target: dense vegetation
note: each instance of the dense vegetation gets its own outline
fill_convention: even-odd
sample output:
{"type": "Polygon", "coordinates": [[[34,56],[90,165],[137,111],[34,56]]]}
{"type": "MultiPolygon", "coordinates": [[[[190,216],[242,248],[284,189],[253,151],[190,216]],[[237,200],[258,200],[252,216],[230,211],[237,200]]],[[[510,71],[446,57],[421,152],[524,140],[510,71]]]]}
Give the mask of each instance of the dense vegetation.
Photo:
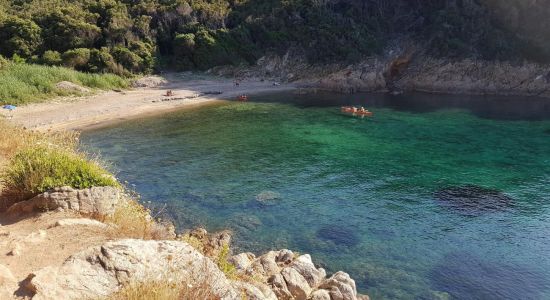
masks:
{"type": "Polygon", "coordinates": [[[61,89],[56,86],[57,82],[68,81],[93,89],[105,89],[124,88],[128,86],[128,80],[112,74],[89,74],[61,67],[53,66],[44,66],[11,62],[0,58],[0,105],[7,104],[12,104],[17,105],[44,100],[50,98],[57,96],[65,96],[71,94],[78,94],[78,91],[74,91],[61,89]]]}
{"type": "Polygon", "coordinates": [[[188,69],[205,69],[217,65],[251,63],[268,51],[285,52],[290,48],[302,49],[310,60],[316,62],[356,60],[367,55],[380,52],[391,41],[407,39],[415,40],[433,56],[458,57],[466,56],[490,59],[506,59],[518,54],[517,38],[499,25],[498,18],[493,18],[486,0],[436,0],[432,1],[408,0],[385,1],[380,0],[103,0],[0,0],[0,55],[53,66],[63,65],[83,71],[123,74],[149,72],[159,65],[188,69]]]}

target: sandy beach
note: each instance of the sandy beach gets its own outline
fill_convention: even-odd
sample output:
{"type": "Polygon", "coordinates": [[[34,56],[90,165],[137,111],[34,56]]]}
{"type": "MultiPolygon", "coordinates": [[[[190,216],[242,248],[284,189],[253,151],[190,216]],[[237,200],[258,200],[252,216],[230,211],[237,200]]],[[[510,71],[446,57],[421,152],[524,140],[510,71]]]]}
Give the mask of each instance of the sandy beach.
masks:
{"type": "Polygon", "coordinates": [[[106,91],[91,96],[64,98],[55,99],[41,103],[32,104],[19,107],[13,112],[2,111],[1,113],[15,123],[29,129],[42,131],[53,130],[82,130],[104,126],[133,118],[161,114],[171,111],[235,99],[241,94],[252,95],[265,92],[286,91],[296,89],[291,85],[274,85],[272,81],[249,80],[241,81],[237,87],[232,79],[181,74],[170,74],[165,77],[167,83],[157,87],[145,87],[119,91],[106,91]],[[169,89],[173,92],[172,96],[164,96],[169,89]]]}

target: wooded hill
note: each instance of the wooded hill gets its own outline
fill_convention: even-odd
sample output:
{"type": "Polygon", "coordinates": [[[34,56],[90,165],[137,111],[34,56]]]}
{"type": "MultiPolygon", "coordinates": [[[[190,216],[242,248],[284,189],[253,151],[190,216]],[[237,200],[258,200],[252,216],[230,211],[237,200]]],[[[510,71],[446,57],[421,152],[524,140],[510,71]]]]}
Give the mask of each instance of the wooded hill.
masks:
{"type": "Polygon", "coordinates": [[[151,72],[154,68],[205,69],[218,65],[252,63],[268,52],[284,53],[291,47],[303,50],[310,61],[317,63],[358,60],[368,55],[380,53],[390,42],[406,39],[413,40],[424,48],[427,55],[452,58],[472,57],[486,59],[546,59],[550,51],[544,52],[545,34],[532,29],[525,23],[534,9],[538,15],[548,15],[548,7],[536,8],[537,1],[527,4],[519,0],[509,1],[505,6],[495,0],[397,0],[393,1],[377,0],[101,0],[0,0],[0,54],[13,60],[53,65],[63,65],[83,71],[123,74],[151,72]],[[508,22],[511,16],[515,17],[515,25],[508,22]]]}

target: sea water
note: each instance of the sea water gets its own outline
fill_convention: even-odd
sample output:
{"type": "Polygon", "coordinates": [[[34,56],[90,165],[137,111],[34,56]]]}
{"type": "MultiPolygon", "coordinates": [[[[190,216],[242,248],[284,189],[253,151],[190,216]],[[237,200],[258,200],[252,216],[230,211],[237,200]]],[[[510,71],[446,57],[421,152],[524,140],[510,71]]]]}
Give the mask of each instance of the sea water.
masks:
{"type": "Polygon", "coordinates": [[[550,299],[550,100],[510,97],[471,97],[415,94],[394,96],[373,94],[341,95],[324,93],[304,95],[285,93],[249,97],[254,101],[246,103],[231,102],[167,114],[159,117],[135,120],[82,134],[86,149],[100,152],[121,180],[125,181],[158,211],[174,220],[180,229],[203,226],[212,231],[230,228],[234,233],[234,245],[238,251],[262,252],[271,249],[287,248],[312,255],[314,262],[332,272],[343,269],[355,279],[360,291],[369,294],[374,299],[550,299]],[[340,113],[340,105],[362,105],[374,112],[373,118],[358,118],[340,113]]]}

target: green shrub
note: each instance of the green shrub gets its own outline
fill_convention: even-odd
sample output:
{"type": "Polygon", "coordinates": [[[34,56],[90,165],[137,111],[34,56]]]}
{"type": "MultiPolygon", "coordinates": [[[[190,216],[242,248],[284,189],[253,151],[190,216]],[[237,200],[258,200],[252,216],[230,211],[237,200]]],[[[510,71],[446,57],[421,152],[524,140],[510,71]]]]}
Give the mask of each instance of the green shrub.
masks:
{"type": "Polygon", "coordinates": [[[122,47],[117,45],[111,52],[113,56],[117,63],[121,64],[126,70],[136,73],[142,72],[143,63],[143,59],[138,55],[134,53],[127,48],[122,47]]]}
{"type": "Polygon", "coordinates": [[[152,44],[139,41],[133,41],[129,43],[129,49],[134,53],[139,56],[142,60],[140,67],[140,72],[147,73],[151,72],[154,68],[156,64],[156,60],[155,53],[156,49],[152,44]]]}
{"type": "Polygon", "coordinates": [[[62,64],[62,60],[60,52],[48,50],[43,54],[41,59],[40,60],[43,64],[51,66],[58,66],[62,64]]]}
{"type": "Polygon", "coordinates": [[[84,48],[76,48],[78,49],[67,50],[62,56],[63,65],[67,67],[73,68],[79,70],[84,71],[87,69],[90,58],[90,49],[84,48]]]}
{"type": "Polygon", "coordinates": [[[69,186],[74,188],[81,189],[97,186],[111,186],[118,187],[119,185],[116,180],[106,171],[95,162],[86,160],[83,155],[59,148],[43,146],[31,146],[16,154],[7,169],[5,178],[7,187],[12,190],[18,191],[22,193],[37,194],[47,191],[56,187],[69,186]]]}
{"type": "Polygon", "coordinates": [[[99,49],[91,49],[90,54],[90,58],[88,62],[88,69],[90,72],[99,73],[112,72],[117,70],[117,68],[113,57],[109,52],[107,48],[103,48],[99,49]]]}

